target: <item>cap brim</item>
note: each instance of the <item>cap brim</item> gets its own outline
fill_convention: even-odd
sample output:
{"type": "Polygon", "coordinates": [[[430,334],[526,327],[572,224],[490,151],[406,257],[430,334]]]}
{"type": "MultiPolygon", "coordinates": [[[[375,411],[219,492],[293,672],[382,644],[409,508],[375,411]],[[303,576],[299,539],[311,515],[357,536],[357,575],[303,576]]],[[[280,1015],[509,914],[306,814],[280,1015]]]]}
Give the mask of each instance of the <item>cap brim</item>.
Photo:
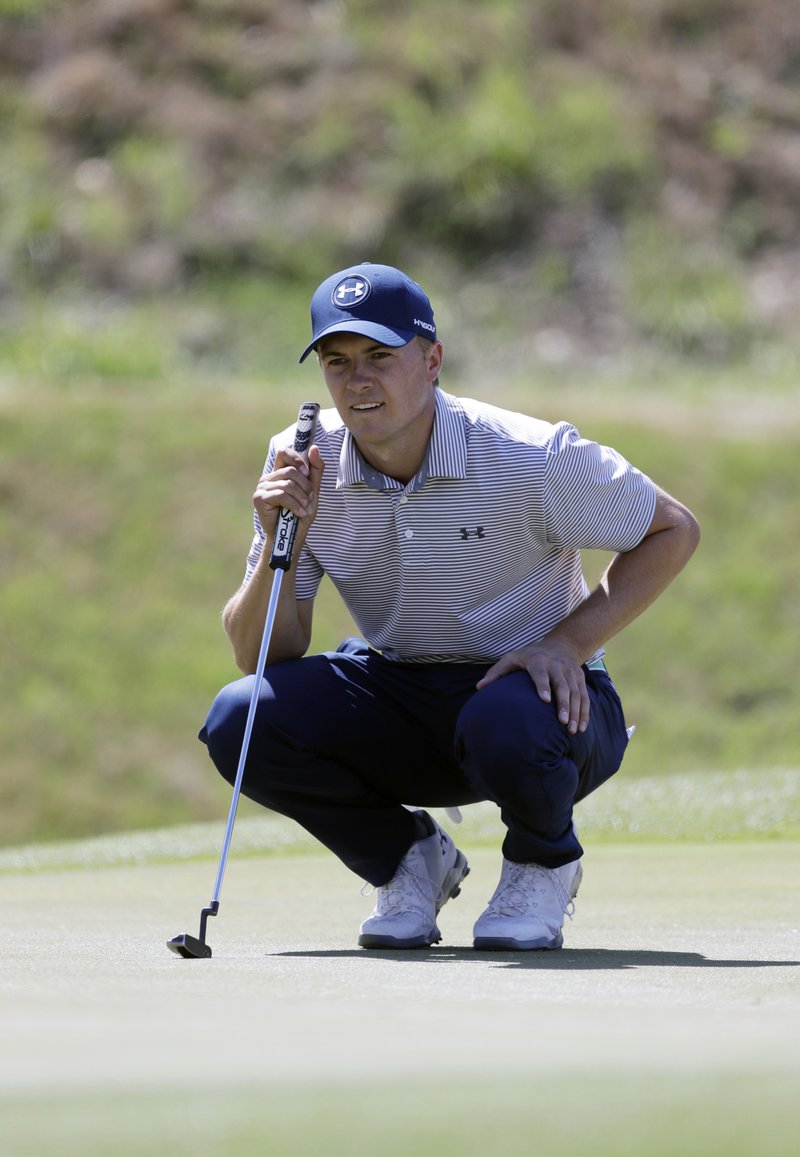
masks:
{"type": "Polygon", "coordinates": [[[417,334],[413,331],[390,328],[366,321],[353,320],[338,322],[324,329],[315,335],[300,357],[299,362],[302,363],[320,341],[328,335],[339,332],[352,333],[371,338],[384,345],[396,347],[408,344],[417,334]]]}

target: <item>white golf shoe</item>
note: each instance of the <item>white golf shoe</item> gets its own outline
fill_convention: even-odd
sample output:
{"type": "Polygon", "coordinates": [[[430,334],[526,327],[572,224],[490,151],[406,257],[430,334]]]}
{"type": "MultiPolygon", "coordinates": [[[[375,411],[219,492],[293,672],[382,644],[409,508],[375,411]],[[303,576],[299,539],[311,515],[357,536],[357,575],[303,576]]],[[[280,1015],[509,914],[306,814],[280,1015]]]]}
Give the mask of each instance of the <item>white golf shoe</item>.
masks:
{"type": "Polygon", "coordinates": [[[437,924],[438,913],[447,900],[459,895],[461,882],[469,871],[467,860],[443,829],[434,824],[436,830],[433,834],[414,843],[406,854],[391,881],[376,889],[377,903],[371,915],[361,926],[358,944],[366,948],[408,948],[427,947],[442,940],[437,924]]]}
{"type": "Polygon", "coordinates": [[[562,928],[565,914],[571,918],[575,907],[573,901],[582,879],[582,868],[579,859],[552,870],[539,865],[516,863],[504,859],[499,883],[486,909],[476,921],[473,932],[475,948],[483,950],[514,950],[559,949],[563,943],[562,928]]]}

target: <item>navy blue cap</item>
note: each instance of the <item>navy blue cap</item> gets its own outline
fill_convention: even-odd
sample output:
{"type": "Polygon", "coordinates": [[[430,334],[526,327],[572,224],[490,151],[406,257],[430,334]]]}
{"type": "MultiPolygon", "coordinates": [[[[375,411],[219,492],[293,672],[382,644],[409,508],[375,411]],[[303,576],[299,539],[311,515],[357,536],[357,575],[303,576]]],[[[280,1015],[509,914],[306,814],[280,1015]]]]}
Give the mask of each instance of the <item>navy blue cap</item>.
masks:
{"type": "Polygon", "coordinates": [[[302,363],[322,337],[337,332],[349,332],[372,338],[386,346],[403,346],[417,336],[436,341],[436,331],[433,311],[428,297],[419,285],[396,268],[379,264],[363,263],[336,273],[324,281],[315,292],[311,304],[312,339],[299,359],[302,363]]]}

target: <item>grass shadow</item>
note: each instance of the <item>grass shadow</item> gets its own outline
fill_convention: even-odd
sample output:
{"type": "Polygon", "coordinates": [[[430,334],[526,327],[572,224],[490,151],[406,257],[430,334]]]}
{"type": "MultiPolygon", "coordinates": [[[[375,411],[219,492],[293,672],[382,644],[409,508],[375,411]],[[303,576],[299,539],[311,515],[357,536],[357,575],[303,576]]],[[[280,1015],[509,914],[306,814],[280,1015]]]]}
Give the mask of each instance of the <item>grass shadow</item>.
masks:
{"type": "Polygon", "coordinates": [[[406,963],[423,961],[434,964],[451,962],[489,964],[495,967],[566,971],[611,971],[652,967],[740,969],[800,967],[800,960],[764,960],[704,957],[701,953],[673,951],[629,949],[564,949],[557,951],[476,951],[473,947],[457,947],[404,950],[376,949],[326,949],[269,953],[278,957],[317,959],[366,959],[372,956],[406,963]]]}

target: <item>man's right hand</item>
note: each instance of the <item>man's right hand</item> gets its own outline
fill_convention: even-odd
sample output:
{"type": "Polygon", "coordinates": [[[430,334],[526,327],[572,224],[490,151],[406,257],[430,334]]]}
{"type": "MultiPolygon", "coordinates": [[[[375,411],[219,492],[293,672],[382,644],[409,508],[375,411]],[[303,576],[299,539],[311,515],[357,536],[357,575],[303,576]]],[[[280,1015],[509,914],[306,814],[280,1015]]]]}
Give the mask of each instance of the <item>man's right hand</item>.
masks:
{"type": "Polygon", "coordinates": [[[253,503],[261,525],[269,539],[273,541],[279,509],[284,507],[296,515],[299,521],[298,532],[301,542],[316,514],[318,498],[324,465],[318,446],[312,445],[308,452],[308,461],[292,447],[278,451],[273,470],[261,477],[253,496],[253,503]]]}

